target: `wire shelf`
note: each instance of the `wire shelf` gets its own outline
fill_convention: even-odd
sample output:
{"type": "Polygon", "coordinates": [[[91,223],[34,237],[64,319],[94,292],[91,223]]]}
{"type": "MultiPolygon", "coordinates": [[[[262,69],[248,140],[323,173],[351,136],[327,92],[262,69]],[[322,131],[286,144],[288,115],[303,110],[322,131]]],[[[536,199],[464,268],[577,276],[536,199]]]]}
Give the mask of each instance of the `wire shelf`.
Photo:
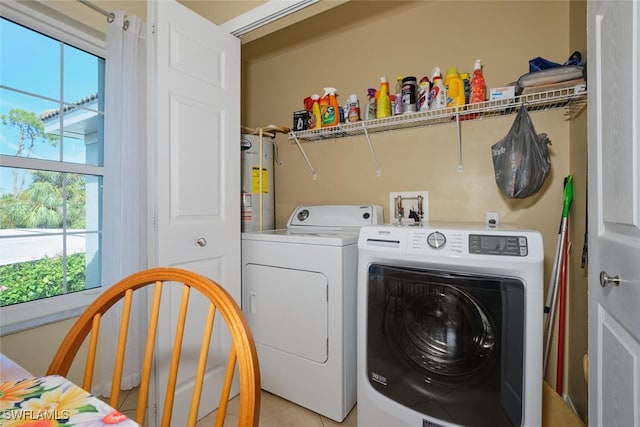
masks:
{"type": "Polygon", "coordinates": [[[454,123],[458,121],[475,120],[504,116],[516,113],[521,105],[525,105],[528,111],[542,111],[561,108],[566,109],[564,113],[568,120],[575,118],[585,107],[587,103],[587,92],[585,82],[575,86],[559,89],[530,93],[513,98],[465,105],[460,107],[453,107],[436,110],[404,114],[390,117],[342,124],[333,127],[293,132],[289,133],[289,139],[294,139],[301,142],[313,142],[392,130],[454,123]]]}

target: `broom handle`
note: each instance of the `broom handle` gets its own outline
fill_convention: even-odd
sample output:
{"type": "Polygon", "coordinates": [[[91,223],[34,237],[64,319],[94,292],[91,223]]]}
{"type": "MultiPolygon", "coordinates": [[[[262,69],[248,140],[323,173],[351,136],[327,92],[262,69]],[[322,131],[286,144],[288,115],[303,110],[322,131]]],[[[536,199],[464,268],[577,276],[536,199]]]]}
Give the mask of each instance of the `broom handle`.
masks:
{"type": "Polygon", "coordinates": [[[565,234],[564,248],[561,265],[560,294],[558,328],[557,358],[556,369],[556,392],[562,397],[564,368],[564,353],[566,306],[566,302],[567,292],[566,288],[567,284],[567,261],[569,248],[568,245],[568,230],[565,234]]]}

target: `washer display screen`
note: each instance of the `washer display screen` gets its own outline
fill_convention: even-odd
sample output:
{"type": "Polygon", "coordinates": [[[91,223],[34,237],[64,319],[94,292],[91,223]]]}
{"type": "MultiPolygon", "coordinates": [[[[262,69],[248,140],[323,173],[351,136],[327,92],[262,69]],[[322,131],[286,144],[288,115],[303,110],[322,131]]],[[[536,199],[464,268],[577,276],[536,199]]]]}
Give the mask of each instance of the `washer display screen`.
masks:
{"type": "Polygon", "coordinates": [[[527,238],[523,236],[503,235],[505,236],[495,235],[469,234],[469,252],[472,254],[499,255],[504,256],[527,256],[528,250],[527,238]]]}

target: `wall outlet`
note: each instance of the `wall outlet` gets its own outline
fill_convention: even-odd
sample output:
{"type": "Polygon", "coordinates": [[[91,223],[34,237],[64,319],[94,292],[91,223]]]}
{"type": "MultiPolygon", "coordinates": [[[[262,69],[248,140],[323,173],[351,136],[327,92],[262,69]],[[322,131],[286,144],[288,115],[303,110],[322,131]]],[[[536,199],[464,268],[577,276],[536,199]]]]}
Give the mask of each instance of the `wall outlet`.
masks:
{"type": "Polygon", "coordinates": [[[402,192],[390,192],[390,206],[389,213],[390,223],[407,223],[428,222],[429,216],[428,191],[404,191],[402,192]]]}
{"type": "Polygon", "coordinates": [[[485,224],[489,227],[497,227],[499,224],[499,213],[497,212],[485,212],[485,224]]]}

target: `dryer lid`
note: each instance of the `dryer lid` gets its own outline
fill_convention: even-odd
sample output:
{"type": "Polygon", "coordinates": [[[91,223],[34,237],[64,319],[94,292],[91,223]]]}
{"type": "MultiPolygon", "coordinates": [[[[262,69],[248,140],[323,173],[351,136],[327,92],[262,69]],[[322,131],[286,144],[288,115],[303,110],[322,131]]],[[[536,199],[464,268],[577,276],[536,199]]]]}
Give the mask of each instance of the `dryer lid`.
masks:
{"type": "Polygon", "coordinates": [[[298,231],[309,232],[313,230],[321,230],[325,231],[336,230],[342,230],[352,228],[359,228],[366,225],[375,225],[383,223],[383,211],[380,206],[372,205],[311,205],[296,207],[288,220],[287,227],[290,231],[298,231]]]}

